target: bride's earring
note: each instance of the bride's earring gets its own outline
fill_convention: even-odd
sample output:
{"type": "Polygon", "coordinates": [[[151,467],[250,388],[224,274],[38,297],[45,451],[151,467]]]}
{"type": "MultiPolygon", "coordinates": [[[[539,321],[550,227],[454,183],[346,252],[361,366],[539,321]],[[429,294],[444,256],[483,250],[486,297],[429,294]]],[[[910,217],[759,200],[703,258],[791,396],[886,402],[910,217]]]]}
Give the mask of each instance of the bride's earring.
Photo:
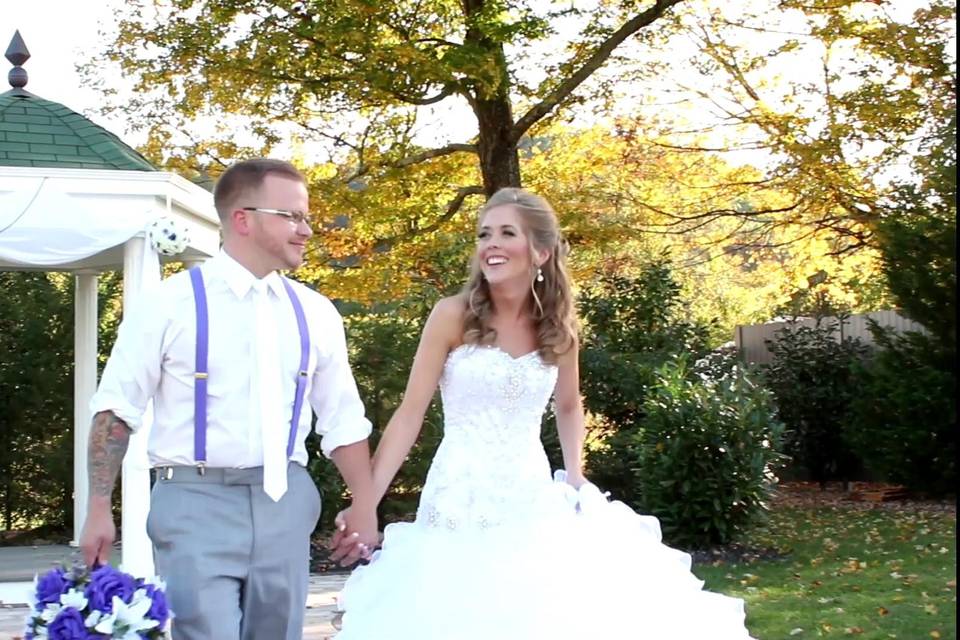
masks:
{"type": "Polygon", "coordinates": [[[536,281],[539,282],[543,282],[544,280],[543,271],[542,273],[542,268],[538,267],[537,272],[536,281]]]}

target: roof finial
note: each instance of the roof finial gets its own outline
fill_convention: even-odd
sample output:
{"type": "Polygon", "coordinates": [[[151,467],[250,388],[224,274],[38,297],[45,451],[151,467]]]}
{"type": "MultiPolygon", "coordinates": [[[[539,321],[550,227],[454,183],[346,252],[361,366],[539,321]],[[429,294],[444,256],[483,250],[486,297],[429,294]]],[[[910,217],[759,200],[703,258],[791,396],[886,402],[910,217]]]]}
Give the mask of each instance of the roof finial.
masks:
{"type": "Polygon", "coordinates": [[[22,91],[28,80],[27,72],[21,66],[30,58],[30,54],[18,30],[17,29],[4,56],[15,66],[9,72],[8,77],[9,83],[14,89],[22,91]]]}

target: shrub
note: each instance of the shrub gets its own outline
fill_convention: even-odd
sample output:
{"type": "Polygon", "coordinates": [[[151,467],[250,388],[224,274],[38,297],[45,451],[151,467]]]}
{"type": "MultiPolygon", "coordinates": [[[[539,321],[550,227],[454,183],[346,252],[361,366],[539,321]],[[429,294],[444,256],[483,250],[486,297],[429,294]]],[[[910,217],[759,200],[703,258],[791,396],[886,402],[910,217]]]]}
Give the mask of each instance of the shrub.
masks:
{"type": "Polygon", "coordinates": [[[902,484],[915,491],[939,495],[956,492],[956,448],[957,424],[954,363],[956,354],[941,345],[938,338],[914,332],[899,335],[874,324],[870,327],[878,347],[872,358],[857,366],[858,391],[853,400],[851,420],[848,436],[868,466],[890,481],[902,484]]]}
{"type": "Polygon", "coordinates": [[[644,399],[654,381],[656,368],[677,353],[688,353],[697,358],[707,352],[708,327],[683,318],[681,288],[672,275],[669,260],[662,258],[643,268],[636,277],[603,276],[594,287],[583,292],[579,299],[579,313],[584,325],[581,337],[581,387],[586,409],[600,418],[606,429],[601,435],[603,446],[587,451],[586,467],[590,478],[618,498],[635,505],[636,501],[632,495],[634,483],[629,450],[633,435],[642,423],[644,399]]]}
{"type": "Polygon", "coordinates": [[[633,452],[637,473],[636,493],[641,496],[642,509],[658,517],[666,538],[673,544],[694,548],[731,542],[764,515],[776,465],[784,458],[779,452],[784,427],[777,417],[772,394],[754,381],[754,376],[733,362],[722,368],[727,371],[716,378],[706,374],[693,375],[685,357],[678,356],[657,369],[655,384],[646,398],[644,427],[634,434],[633,452]]]}
{"type": "Polygon", "coordinates": [[[838,342],[834,336],[834,323],[819,320],[814,327],[793,325],[778,331],[776,340],[767,344],[773,355],[773,362],[762,371],[765,384],[774,393],[780,416],[787,428],[785,452],[808,471],[812,479],[821,483],[835,479],[851,480],[860,472],[861,462],[843,433],[849,420],[852,400],[859,392],[852,366],[867,356],[868,348],[856,339],[846,338],[838,342]]]}

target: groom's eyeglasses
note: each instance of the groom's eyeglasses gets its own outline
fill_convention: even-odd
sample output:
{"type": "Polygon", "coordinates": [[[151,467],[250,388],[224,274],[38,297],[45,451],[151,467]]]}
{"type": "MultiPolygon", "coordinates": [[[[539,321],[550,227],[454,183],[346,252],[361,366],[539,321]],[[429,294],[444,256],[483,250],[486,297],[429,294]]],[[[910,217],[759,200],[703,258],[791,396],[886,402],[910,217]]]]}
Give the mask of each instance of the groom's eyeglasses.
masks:
{"type": "Polygon", "coordinates": [[[309,213],[297,211],[292,211],[279,209],[252,207],[242,207],[241,210],[262,213],[284,217],[288,219],[292,223],[296,225],[304,223],[308,226],[311,226],[312,221],[309,213]]]}

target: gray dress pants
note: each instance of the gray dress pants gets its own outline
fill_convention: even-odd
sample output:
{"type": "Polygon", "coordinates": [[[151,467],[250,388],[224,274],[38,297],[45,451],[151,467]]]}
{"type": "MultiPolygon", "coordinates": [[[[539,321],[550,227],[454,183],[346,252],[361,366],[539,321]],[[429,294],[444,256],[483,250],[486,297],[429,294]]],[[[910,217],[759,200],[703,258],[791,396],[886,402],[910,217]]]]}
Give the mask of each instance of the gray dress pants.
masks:
{"type": "Polygon", "coordinates": [[[262,489],[262,469],[207,469],[203,476],[193,467],[162,467],[155,470],[157,478],[152,491],[147,531],[153,544],[156,572],[166,581],[168,601],[174,616],[172,624],[172,640],[301,640],[309,573],[309,538],[320,516],[320,496],[312,479],[302,466],[291,462],[288,469],[288,490],[278,503],[271,500],[262,489]]]}

